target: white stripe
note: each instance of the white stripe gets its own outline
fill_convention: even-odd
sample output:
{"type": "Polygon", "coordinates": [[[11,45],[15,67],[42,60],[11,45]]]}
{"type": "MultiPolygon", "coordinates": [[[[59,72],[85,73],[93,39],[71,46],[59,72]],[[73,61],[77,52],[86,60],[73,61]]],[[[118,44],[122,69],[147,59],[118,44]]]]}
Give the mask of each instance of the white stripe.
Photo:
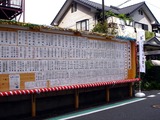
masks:
{"type": "Polygon", "coordinates": [[[146,96],[152,98],[157,96],[155,95],[148,95],[150,96],[146,96]]]}
{"type": "Polygon", "coordinates": [[[156,93],[159,94],[160,96],[160,93],[156,93]]]}
{"type": "Polygon", "coordinates": [[[91,111],[93,112],[88,112],[77,115],[68,117],[66,118],[58,119],[61,120],[66,120],[79,117],[91,114],[103,111],[114,108],[126,105],[137,102],[141,101],[146,99],[147,98],[142,98],[137,100],[136,100],[124,103],[117,105],[109,107],[104,108],[97,110],[91,111]]]}

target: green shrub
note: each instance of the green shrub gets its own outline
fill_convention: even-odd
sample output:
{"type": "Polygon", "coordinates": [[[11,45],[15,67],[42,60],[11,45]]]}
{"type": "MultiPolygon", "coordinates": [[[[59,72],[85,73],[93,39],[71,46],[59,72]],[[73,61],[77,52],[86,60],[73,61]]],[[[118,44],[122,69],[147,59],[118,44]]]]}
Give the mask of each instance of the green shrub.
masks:
{"type": "Polygon", "coordinates": [[[107,34],[108,32],[108,26],[107,21],[103,23],[102,22],[98,22],[93,29],[92,32],[96,32],[103,33],[107,34]]]}
{"type": "Polygon", "coordinates": [[[152,61],[146,61],[146,73],[145,74],[141,73],[142,83],[141,85],[143,90],[151,90],[155,89],[156,90],[160,90],[160,73],[159,75],[160,71],[160,67],[158,66],[153,66],[151,62],[152,61]]]}
{"type": "Polygon", "coordinates": [[[145,31],[145,36],[146,40],[153,38],[155,35],[153,32],[145,31]]]}

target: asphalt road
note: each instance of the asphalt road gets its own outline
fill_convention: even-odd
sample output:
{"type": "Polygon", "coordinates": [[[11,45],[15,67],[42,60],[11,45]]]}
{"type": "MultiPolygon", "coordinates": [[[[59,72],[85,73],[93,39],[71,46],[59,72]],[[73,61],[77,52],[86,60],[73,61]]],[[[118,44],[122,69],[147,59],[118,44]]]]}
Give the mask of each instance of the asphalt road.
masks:
{"type": "Polygon", "coordinates": [[[51,120],[90,120],[160,120],[160,108],[159,108],[155,108],[152,106],[157,105],[159,107],[160,103],[160,91],[145,91],[147,92],[143,92],[147,95],[143,98],[135,98],[128,100],[120,101],[122,102],[115,103],[108,105],[94,108],[75,113],[72,113],[64,116],[60,116],[56,118],[51,118],[47,120],[51,120]]]}

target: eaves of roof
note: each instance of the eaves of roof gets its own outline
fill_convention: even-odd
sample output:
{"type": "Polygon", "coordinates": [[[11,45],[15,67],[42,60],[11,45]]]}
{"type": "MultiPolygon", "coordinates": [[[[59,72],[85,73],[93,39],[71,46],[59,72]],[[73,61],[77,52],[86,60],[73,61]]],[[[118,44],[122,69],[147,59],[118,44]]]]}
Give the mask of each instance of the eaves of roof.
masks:
{"type": "Polygon", "coordinates": [[[159,24],[158,20],[157,20],[151,11],[145,3],[145,5],[146,7],[153,17],[155,19],[156,23],[154,24],[159,24]]]}
{"type": "Polygon", "coordinates": [[[71,7],[72,2],[77,0],[66,0],[62,7],[61,8],[58,13],[55,17],[51,23],[51,25],[54,25],[55,23],[59,24],[58,23],[61,19],[62,17],[66,12],[69,8],[70,5],[71,7]]]}
{"type": "Polygon", "coordinates": [[[146,2],[141,2],[139,3],[125,7],[120,9],[119,12],[122,14],[131,14],[142,7],[145,3],[146,2]]]}
{"type": "Polygon", "coordinates": [[[159,24],[158,20],[157,20],[151,11],[148,7],[145,2],[141,2],[130,6],[128,6],[120,9],[119,12],[122,14],[130,15],[141,8],[144,7],[148,10],[150,14],[156,22],[155,24],[159,24]]]}
{"type": "MultiPolygon", "coordinates": [[[[51,23],[51,25],[54,25],[55,21],[57,22],[58,21],[61,19],[62,15],[64,15],[66,10],[67,10],[67,6],[69,6],[73,1],[83,5],[87,7],[96,9],[97,10],[102,11],[102,4],[97,3],[89,0],[66,0],[66,1],[59,11],[58,13],[51,23]]],[[[115,13],[118,14],[119,14],[118,10],[108,7],[110,6],[105,6],[105,11],[109,11],[110,10],[115,13]]]]}
{"type": "MultiPolygon", "coordinates": [[[[67,11],[67,7],[70,6],[73,1],[78,3],[79,4],[83,5],[92,9],[92,8],[98,10],[98,11],[102,11],[102,4],[97,3],[89,0],[66,0],[66,1],[60,10],[57,15],[54,19],[51,24],[52,25],[56,22],[54,21],[58,22],[65,13],[67,11]]],[[[124,14],[129,15],[136,11],[137,10],[144,6],[145,7],[146,7],[150,14],[154,19],[157,22],[154,24],[159,24],[159,23],[153,14],[145,3],[146,2],[142,2],[129,6],[122,8],[117,8],[112,6],[108,7],[110,6],[105,6],[105,11],[111,11],[115,13],[116,14],[124,14]]]]}
{"type": "MultiPolygon", "coordinates": [[[[102,4],[97,3],[89,0],[73,0],[76,2],[80,4],[82,4],[88,7],[97,9],[98,10],[102,11],[102,4]]],[[[115,9],[111,8],[113,7],[105,6],[105,11],[107,11],[111,10],[113,12],[117,14],[119,14],[119,11],[115,9]]]]}
{"type": "Polygon", "coordinates": [[[144,42],[144,45],[150,45],[159,46],[160,48],[160,41],[159,40],[156,36],[144,42]],[[153,41],[157,43],[155,44],[151,43],[154,42],[153,41]]]}
{"type": "Polygon", "coordinates": [[[149,43],[144,44],[145,48],[147,46],[156,47],[154,48],[159,48],[160,50],[160,45],[153,44],[149,43]]]}

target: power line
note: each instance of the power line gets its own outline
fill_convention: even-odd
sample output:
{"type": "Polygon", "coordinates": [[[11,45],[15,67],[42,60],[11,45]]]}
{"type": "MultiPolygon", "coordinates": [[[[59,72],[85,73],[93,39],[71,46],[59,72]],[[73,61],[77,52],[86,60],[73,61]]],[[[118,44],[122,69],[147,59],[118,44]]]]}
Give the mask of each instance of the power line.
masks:
{"type": "Polygon", "coordinates": [[[152,6],[156,7],[156,8],[160,9],[160,7],[159,7],[148,2],[146,2],[152,6]]]}
{"type": "Polygon", "coordinates": [[[126,1],[123,3],[122,3],[116,7],[119,7],[129,2],[130,1],[132,0],[128,0],[126,1]]]}

